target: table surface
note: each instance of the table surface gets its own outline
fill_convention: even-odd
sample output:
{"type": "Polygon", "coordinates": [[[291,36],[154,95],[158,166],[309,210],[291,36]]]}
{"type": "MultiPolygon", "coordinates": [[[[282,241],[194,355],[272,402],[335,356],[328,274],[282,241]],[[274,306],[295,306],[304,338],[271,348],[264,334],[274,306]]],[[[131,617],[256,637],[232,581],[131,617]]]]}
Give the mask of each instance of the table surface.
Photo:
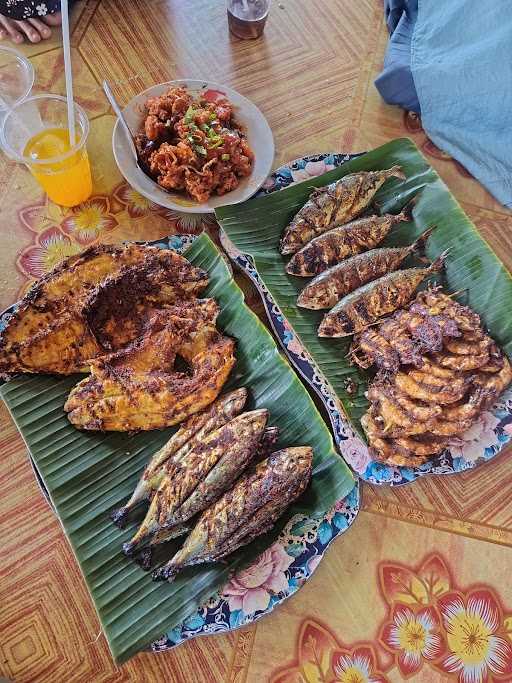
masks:
{"type": "MultiPolygon", "coordinates": [[[[492,631],[508,665],[512,627],[512,584],[510,577],[512,534],[512,463],[509,449],[481,469],[451,477],[425,478],[401,489],[363,485],[361,513],[351,529],[334,543],[312,578],[298,594],[262,621],[228,635],[200,638],[160,655],[141,653],[120,668],[115,667],[78,568],[61,529],[37,487],[22,440],[2,405],[0,409],[0,535],[3,545],[0,562],[0,675],[18,681],[165,681],[169,683],[319,682],[332,680],[329,664],[342,664],[332,671],[340,682],[400,681],[412,673],[411,681],[457,681],[457,665],[468,668],[468,659],[452,657],[453,673],[447,673],[439,652],[422,652],[417,673],[412,659],[402,661],[390,645],[390,624],[414,618],[398,602],[408,603],[435,621],[432,595],[421,594],[430,576],[438,577],[431,590],[476,605],[472,620],[454,626],[450,643],[456,650],[465,637],[477,663],[492,631]],[[349,663],[359,653],[372,671],[368,678],[354,676],[349,663]],[[478,610],[487,610],[487,632],[478,620],[478,610]]],[[[396,137],[409,136],[420,146],[484,236],[510,268],[512,264],[511,217],[465,170],[429,143],[417,118],[382,104],[372,82],[381,65],[387,38],[380,0],[275,0],[263,39],[248,43],[229,36],[222,0],[102,0],[79,0],[74,11],[72,37],[76,95],[91,119],[90,153],[94,177],[94,197],[86,208],[73,213],[48,204],[26,169],[1,159],[0,307],[8,306],[22,295],[30,283],[65,255],[75,253],[94,241],[117,242],[126,239],[155,239],[168,233],[201,229],[201,224],[155,213],[122,182],[111,154],[111,133],[114,120],[99,86],[108,77],[122,103],[151,84],[181,77],[204,78],[230,85],[255,102],[268,119],[276,140],[276,166],[302,155],[327,151],[355,152],[370,149],[396,137]]],[[[34,61],[37,91],[63,92],[63,62],[58,31],[51,40],[21,49],[34,61]]],[[[249,304],[261,314],[260,300],[248,283],[243,283],[249,304]]],[[[512,668],[494,680],[512,680],[512,668]]],[[[505,669],[491,662],[495,674],[505,669]]]]}

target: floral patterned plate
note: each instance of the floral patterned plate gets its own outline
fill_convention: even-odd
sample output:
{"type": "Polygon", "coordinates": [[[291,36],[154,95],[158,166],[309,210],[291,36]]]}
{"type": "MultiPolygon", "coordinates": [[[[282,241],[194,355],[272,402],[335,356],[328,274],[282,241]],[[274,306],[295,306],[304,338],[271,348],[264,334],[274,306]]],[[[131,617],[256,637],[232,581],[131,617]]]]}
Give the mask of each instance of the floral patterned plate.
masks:
{"type": "MultiPolygon", "coordinates": [[[[271,612],[274,608],[297,591],[313,573],[330,543],[349,528],[359,512],[359,485],[357,482],[349,495],[338,501],[328,512],[316,517],[297,515],[290,520],[275,543],[261,555],[253,565],[235,574],[222,590],[170,632],[151,645],[152,651],[164,651],[196,636],[225,632],[252,622],[271,612]]],[[[195,235],[176,235],[150,243],[157,247],[174,249],[180,253],[195,240],[195,235]]],[[[37,481],[49,505],[53,508],[48,494],[34,462],[30,459],[37,481]]],[[[8,315],[15,309],[16,303],[0,315],[0,333],[5,326],[8,315]]]]}
{"type": "MultiPolygon", "coordinates": [[[[483,412],[477,421],[463,436],[457,446],[452,447],[420,467],[390,466],[373,461],[364,442],[353,429],[345,416],[334,391],[284,317],[259,276],[251,257],[237,250],[225,233],[221,231],[221,242],[233,261],[246,273],[261,294],[271,325],[293,365],[320,397],[330,417],[335,439],[344,458],[361,479],[376,484],[402,485],[428,474],[452,474],[473,468],[495,457],[512,437],[512,387],[504,392],[492,410],[483,412]]],[[[266,180],[257,196],[281,190],[296,182],[300,182],[322,174],[360,155],[336,154],[331,153],[304,157],[296,160],[278,169],[266,180]]]]}

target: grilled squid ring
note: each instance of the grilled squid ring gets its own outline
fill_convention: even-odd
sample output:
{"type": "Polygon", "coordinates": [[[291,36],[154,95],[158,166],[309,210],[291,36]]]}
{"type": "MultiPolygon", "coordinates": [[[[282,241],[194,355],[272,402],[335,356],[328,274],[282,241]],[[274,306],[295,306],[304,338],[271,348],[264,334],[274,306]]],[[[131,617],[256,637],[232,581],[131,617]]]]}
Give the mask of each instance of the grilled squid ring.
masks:
{"type": "Polygon", "coordinates": [[[433,384],[434,377],[430,377],[431,383],[426,383],[416,380],[423,379],[424,375],[418,373],[413,377],[414,371],[408,374],[400,372],[395,376],[395,385],[402,391],[410,396],[414,399],[418,399],[430,404],[445,404],[454,403],[461,399],[466,391],[467,385],[461,381],[454,386],[444,383],[440,385],[433,384]]]}

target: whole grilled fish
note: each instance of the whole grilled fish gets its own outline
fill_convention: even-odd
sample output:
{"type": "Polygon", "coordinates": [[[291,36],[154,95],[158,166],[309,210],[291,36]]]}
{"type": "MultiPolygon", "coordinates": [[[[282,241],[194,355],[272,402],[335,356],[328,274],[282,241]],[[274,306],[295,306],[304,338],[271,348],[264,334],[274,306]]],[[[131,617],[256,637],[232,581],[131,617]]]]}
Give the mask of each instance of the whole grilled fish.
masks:
{"type": "MultiPolygon", "coordinates": [[[[154,548],[158,545],[190,532],[193,525],[193,517],[190,520],[183,524],[175,526],[161,528],[152,538],[148,546],[144,548],[134,559],[145,571],[150,568],[154,548]]],[[[256,453],[252,461],[255,464],[269,457],[270,453],[273,451],[279,435],[279,429],[274,426],[269,426],[265,430],[258,446],[257,445],[256,453]]]]}
{"type": "Polygon", "coordinates": [[[359,287],[388,273],[397,270],[405,259],[422,245],[431,233],[431,228],[424,233],[411,245],[404,247],[374,249],[350,258],[320,274],[316,277],[303,289],[298,298],[297,302],[299,306],[314,310],[332,308],[340,299],[359,287]]]}
{"type": "Polygon", "coordinates": [[[153,498],[145,518],[131,541],[123,545],[123,552],[127,555],[131,555],[149,542],[154,535],[164,527],[169,528],[185,522],[217,499],[235,480],[246,467],[256,451],[268,419],[268,411],[264,408],[239,415],[221,427],[209,433],[200,443],[196,443],[192,449],[179,461],[171,460],[164,465],[165,473],[153,498]]]}
{"type": "Polygon", "coordinates": [[[190,417],[186,421],[161,449],[153,456],[144,471],[132,495],[125,505],[112,513],[111,517],[116,525],[122,527],[130,510],[144,500],[149,498],[152,491],[157,489],[164,475],[163,466],[171,457],[175,460],[180,460],[187,453],[210,432],[220,427],[241,412],[247,399],[247,392],[246,388],[240,388],[219,397],[216,401],[201,412],[190,417]]]}
{"type": "Polygon", "coordinates": [[[441,254],[428,268],[413,268],[390,273],[352,292],[340,300],[336,306],[325,315],[319,327],[318,333],[320,337],[343,337],[359,332],[374,323],[381,317],[401,308],[411,300],[422,281],[432,273],[440,271],[443,265],[445,254],[441,254]]]}
{"type": "Polygon", "coordinates": [[[399,166],[393,166],[391,169],[356,173],[345,176],[339,180],[323,188],[315,189],[307,203],[301,208],[285,231],[280,244],[280,253],[285,255],[294,253],[316,236],[338,225],[346,223],[360,215],[368,206],[376,193],[388,178],[395,177],[404,180],[405,176],[399,166]]]}
{"type": "Polygon", "coordinates": [[[243,475],[232,489],[227,492],[211,507],[203,512],[192,532],[176,555],[165,565],[153,573],[154,580],[171,580],[183,567],[206,562],[215,562],[228,555],[238,548],[249,543],[256,537],[270,530],[278,518],[289,504],[301,495],[310,480],[313,452],[309,446],[284,449],[276,452],[243,475]]]}
{"type": "Polygon", "coordinates": [[[411,220],[410,207],[406,207],[399,215],[387,214],[380,216],[370,216],[361,218],[329,230],[325,233],[314,239],[297,252],[289,261],[286,268],[288,274],[304,277],[315,276],[346,259],[359,254],[375,247],[382,242],[396,223],[411,220]]]}

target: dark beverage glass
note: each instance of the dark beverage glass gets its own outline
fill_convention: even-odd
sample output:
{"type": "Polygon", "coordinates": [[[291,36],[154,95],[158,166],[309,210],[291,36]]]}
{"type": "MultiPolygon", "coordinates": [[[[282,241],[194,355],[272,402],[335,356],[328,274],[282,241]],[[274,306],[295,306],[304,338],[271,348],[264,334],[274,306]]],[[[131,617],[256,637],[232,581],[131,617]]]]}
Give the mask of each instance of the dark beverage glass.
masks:
{"type": "Polygon", "coordinates": [[[255,39],[261,36],[263,33],[270,6],[270,0],[228,0],[227,5],[228,25],[231,32],[240,39],[255,39]]]}

